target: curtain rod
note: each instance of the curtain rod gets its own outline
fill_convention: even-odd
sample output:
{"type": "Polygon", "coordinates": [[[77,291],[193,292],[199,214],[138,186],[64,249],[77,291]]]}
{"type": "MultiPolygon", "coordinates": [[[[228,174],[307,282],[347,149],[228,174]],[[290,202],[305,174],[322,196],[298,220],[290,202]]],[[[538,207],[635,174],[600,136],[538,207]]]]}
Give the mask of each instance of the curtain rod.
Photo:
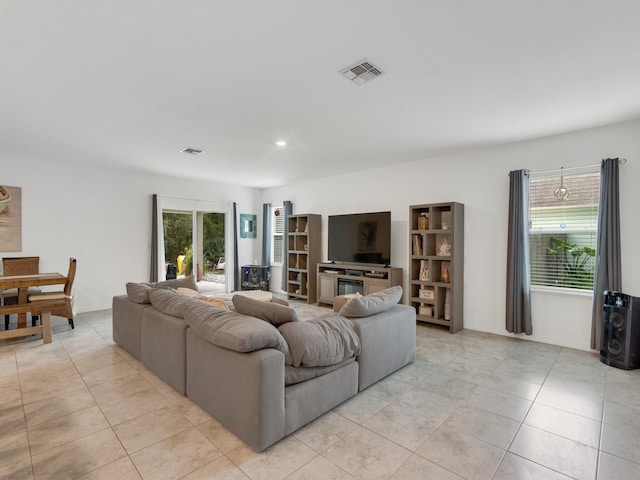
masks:
{"type": "MultiPolygon", "coordinates": [[[[597,164],[585,165],[580,166],[568,167],[561,167],[562,169],[571,170],[600,167],[601,163],[597,164]]],[[[555,172],[560,170],[560,168],[555,168],[551,169],[531,171],[528,171],[529,174],[537,174],[544,173],[555,172]]],[[[627,158],[618,158],[619,165],[623,165],[627,163],[627,158]]]]}

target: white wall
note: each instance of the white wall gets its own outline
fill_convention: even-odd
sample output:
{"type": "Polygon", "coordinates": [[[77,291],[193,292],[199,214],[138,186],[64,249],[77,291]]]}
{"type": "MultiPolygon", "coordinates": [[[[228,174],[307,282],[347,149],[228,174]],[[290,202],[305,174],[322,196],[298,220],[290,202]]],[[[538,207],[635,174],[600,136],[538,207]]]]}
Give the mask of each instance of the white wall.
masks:
{"type": "MultiPolygon", "coordinates": [[[[69,256],[78,258],[78,276],[74,287],[80,311],[109,308],[113,295],[123,293],[126,281],[147,281],[149,276],[151,196],[154,192],[163,197],[192,199],[229,205],[238,201],[238,213],[256,213],[259,219],[258,239],[239,240],[240,264],[251,263],[260,256],[261,205],[263,201],[279,205],[284,199],[293,201],[294,213],[318,213],[323,215],[323,255],[326,259],[326,215],[384,210],[392,210],[392,265],[405,268],[405,287],[408,279],[408,208],[411,204],[454,201],[465,203],[465,327],[483,331],[506,334],[504,328],[508,171],[521,168],[535,170],[596,164],[604,157],[625,157],[630,161],[621,168],[622,247],[623,253],[623,291],[640,297],[640,259],[635,249],[640,230],[635,210],[640,201],[640,141],[640,121],[614,126],[430,159],[412,163],[323,179],[261,191],[254,189],[40,159],[0,152],[1,184],[22,187],[23,252],[0,252],[2,256],[40,255],[42,271],[66,271],[69,256]]],[[[591,297],[533,292],[534,335],[532,339],[579,348],[589,347],[591,297]]],[[[279,285],[278,270],[273,269],[272,286],[279,285]]]]}
{"type": "MultiPolygon", "coordinates": [[[[230,212],[232,202],[238,202],[238,212],[261,214],[260,190],[184,179],[179,179],[73,163],[23,157],[19,155],[0,152],[0,182],[5,185],[22,187],[22,252],[0,252],[1,256],[40,256],[40,270],[67,272],[69,257],[77,257],[78,269],[74,286],[79,312],[110,308],[112,296],[125,293],[125,283],[129,281],[149,281],[151,238],[151,194],[156,193],[162,197],[200,200],[228,206],[230,212]]],[[[260,240],[240,239],[239,244],[239,264],[250,263],[260,254],[260,240]]]]}
{"type": "MultiPolygon", "coordinates": [[[[508,182],[508,171],[523,168],[534,171],[556,168],[599,164],[602,158],[623,157],[629,160],[621,169],[621,197],[623,269],[623,291],[640,297],[640,260],[636,251],[637,240],[640,236],[640,224],[636,217],[635,208],[640,202],[640,141],[640,121],[506,145],[501,147],[448,155],[392,167],[375,169],[355,174],[348,174],[265,190],[263,201],[275,203],[292,200],[294,214],[315,213],[323,215],[323,259],[327,256],[326,215],[384,210],[392,210],[392,242],[391,265],[404,268],[405,288],[408,284],[408,213],[410,204],[456,201],[465,204],[465,239],[464,324],[466,328],[507,335],[504,328],[508,182]]],[[[591,296],[532,292],[533,334],[530,339],[584,349],[589,349],[591,314],[591,296]]],[[[278,278],[272,284],[279,285],[278,278]]]]}

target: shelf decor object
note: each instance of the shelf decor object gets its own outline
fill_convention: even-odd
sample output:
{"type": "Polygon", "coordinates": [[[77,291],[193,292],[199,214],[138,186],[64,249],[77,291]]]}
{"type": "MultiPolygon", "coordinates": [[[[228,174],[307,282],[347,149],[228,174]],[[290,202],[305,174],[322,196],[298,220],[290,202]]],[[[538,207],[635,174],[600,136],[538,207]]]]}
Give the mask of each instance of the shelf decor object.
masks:
{"type": "Polygon", "coordinates": [[[417,321],[447,326],[452,334],[463,328],[464,222],[464,204],[454,202],[416,205],[410,206],[409,218],[410,258],[409,262],[410,268],[410,303],[416,310],[417,321]]]}

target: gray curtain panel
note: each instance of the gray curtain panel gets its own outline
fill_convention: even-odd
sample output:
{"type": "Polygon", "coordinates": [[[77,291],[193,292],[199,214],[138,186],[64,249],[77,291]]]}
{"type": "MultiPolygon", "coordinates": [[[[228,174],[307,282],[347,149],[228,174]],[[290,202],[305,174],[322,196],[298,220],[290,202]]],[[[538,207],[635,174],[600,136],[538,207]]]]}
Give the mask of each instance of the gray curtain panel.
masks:
{"type": "Polygon", "coordinates": [[[272,225],[271,204],[266,202],[263,206],[263,217],[262,248],[262,257],[261,264],[263,265],[270,266],[271,262],[272,234],[271,236],[272,225]]]}
{"type": "Polygon", "coordinates": [[[621,263],[620,230],[619,181],[619,162],[617,158],[613,159],[603,159],[601,165],[600,188],[595,266],[591,337],[591,349],[601,349],[603,303],[603,294],[605,290],[621,291],[621,263]]]}
{"type": "Polygon", "coordinates": [[[233,256],[234,260],[233,279],[234,291],[240,291],[240,270],[238,252],[238,239],[239,233],[238,228],[238,224],[237,203],[233,201],[232,215],[233,213],[233,247],[234,251],[233,256]]]}
{"type": "Polygon", "coordinates": [[[292,201],[283,201],[283,220],[284,224],[283,235],[283,259],[282,276],[281,287],[283,291],[287,292],[287,284],[288,254],[288,219],[290,215],[292,215],[292,201]]]}
{"type": "Polygon", "coordinates": [[[525,170],[516,170],[509,173],[510,180],[507,261],[506,308],[506,331],[513,333],[524,333],[528,335],[532,334],[531,304],[530,291],[529,232],[529,172],[525,170]]]}
{"type": "Polygon", "coordinates": [[[158,212],[158,203],[157,194],[152,194],[152,206],[151,247],[150,270],[150,282],[155,282],[159,280],[158,276],[159,272],[158,259],[158,226],[157,222],[158,212]]]}

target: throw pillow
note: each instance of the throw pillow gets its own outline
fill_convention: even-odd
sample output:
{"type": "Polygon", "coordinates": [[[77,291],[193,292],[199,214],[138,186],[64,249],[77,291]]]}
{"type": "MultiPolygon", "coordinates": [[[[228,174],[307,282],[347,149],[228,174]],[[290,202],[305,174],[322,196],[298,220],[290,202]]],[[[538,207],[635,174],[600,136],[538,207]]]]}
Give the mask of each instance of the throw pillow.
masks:
{"type": "Polygon", "coordinates": [[[395,286],[366,296],[353,298],[340,309],[340,315],[349,318],[356,318],[369,316],[386,311],[399,302],[402,296],[402,286],[395,286]]]}
{"type": "Polygon", "coordinates": [[[198,291],[196,280],[194,276],[190,274],[190,276],[182,278],[175,279],[152,283],[151,286],[169,287],[175,289],[182,287],[187,288],[198,291]]]}
{"type": "Polygon", "coordinates": [[[352,299],[356,297],[363,296],[358,292],[352,294],[346,294],[334,297],[333,302],[333,311],[337,313],[341,310],[342,307],[352,299]]]}
{"type": "Polygon", "coordinates": [[[239,352],[249,352],[267,348],[274,348],[280,350],[285,356],[290,358],[288,347],[280,332],[273,326],[257,318],[211,307],[203,302],[190,301],[185,303],[184,319],[195,332],[210,343],[225,348],[239,352]]]}
{"type": "Polygon", "coordinates": [[[189,298],[193,298],[198,300],[206,302],[216,307],[226,310],[228,310],[227,304],[221,299],[214,297],[209,297],[201,294],[197,291],[193,290],[189,288],[184,288],[182,287],[177,289],[177,293],[181,295],[189,298]]]}
{"type": "Polygon", "coordinates": [[[289,306],[289,302],[287,300],[272,296],[271,302],[281,305],[285,306],[289,306]]]}
{"type": "Polygon", "coordinates": [[[200,295],[198,291],[196,290],[191,289],[191,288],[180,287],[175,290],[181,295],[194,298],[199,296],[200,295]]]}
{"type": "Polygon", "coordinates": [[[240,295],[234,295],[232,299],[236,312],[258,318],[277,326],[289,322],[300,321],[297,313],[293,308],[281,305],[276,303],[260,301],[255,299],[240,295]]]}
{"type": "Polygon", "coordinates": [[[136,283],[130,282],[126,284],[126,288],[128,297],[132,302],[140,304],[147,304],[151,303],[149,297],[149,292],[151,288],[149,284],[141,283],[136,283]]]}
{"type": "Polygon", "coordinates": [[[199,301],[205,302],[215,307],[225,310],[229,310],[229,309],[226,303],[222,300],[213,297],[209,297],[201,295],[194,297],[199,301]]]}

